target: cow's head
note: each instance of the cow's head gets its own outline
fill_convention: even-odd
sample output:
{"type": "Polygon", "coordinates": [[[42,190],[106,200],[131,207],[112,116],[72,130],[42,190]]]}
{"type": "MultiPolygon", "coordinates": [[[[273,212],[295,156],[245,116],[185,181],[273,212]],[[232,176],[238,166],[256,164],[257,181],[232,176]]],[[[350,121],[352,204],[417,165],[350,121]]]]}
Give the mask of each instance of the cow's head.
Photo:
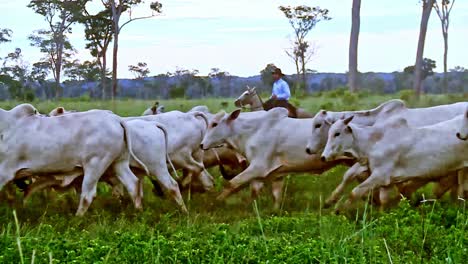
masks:
{"type": "Polygon", "coordinates": [[[0,110],[0,131],[2,131],[6,129],[19,120],[19,119],[35,115],[40,115],[40,114],[35,107],[29,104],[21,104],[8,111],[1,109],[0,110]]]}
{"type": "Polygon", "coordinates": [[[465,112],[464,118],[463,118],[461,126],[459,132],[457,132],[456,136],[461,140],[465,141],[468,140],[468,106],[467,109],[465,112]]]}
{"type": "Polygon", "coordinates": [[[40,114],[36,108],[30,104],[20,104],[9,111],[14,117],[14,118],[18,119],[24,117],[35,115],[39,115],[40,114]]]}
{"type": "Polygon", "coordinates": [[[65,109],[62,107],[58,107],[54,109],[49,113],[49,116],[59,116],[64,114],[65,113],[65,109]]]}
{"type": "Polygon", "coordinates": [[[306,153],[311,154],[309,155],[317,154],[321,152],[325,146],[326,142],[327,142],[328,132],[332,124],[332,121],[328,114],[327,110],[320,110],[313,119],[312,124],[312,134],[309,136],[306,148],[306,153]]]}
{"type": "Polygon", "coordinates": [[[71,113],[76,112],[75,110],[69,110],[71,111],[65,110],[65,108],[63,107],[58,107],[54,109],[49,113],[50,118],[51,117],[55,116],[59,116],[71,113]]]}
{"type": "Polygon", "coordinates": [[[204,137],[201,143],[200,147],[205,150],[212,148],[221,146],[225,143],[228,138],[232,136],[233,132],[232,126],[235,121],[240,115],[241,109],[238,109],[227,115],[224,111],[220,112],[213,117],[208,127],[204,137]]]}
{"type": "Polygon", "coordinates": [[[354,116],[350,116],[350,117],[336,121],[329,129],[328,138],[326,145],[321,157],[321,161],[327,161],[332,160],[339,156],[349,153],[353,154],[354,152],[352,148],[353,142],[354,142],[353,131],[349,124],[352,120],[354,116]]]}
{"type": "Polygon", "coordinates": [[[251,88],[248,86],[247,85],[247,90],[244,92],[236,99],[234,103],[236,107],[242,107],[246,105],[252,105],[252,103],[253,97],[257,95],[256,92],[256,87],[251,88]]]}

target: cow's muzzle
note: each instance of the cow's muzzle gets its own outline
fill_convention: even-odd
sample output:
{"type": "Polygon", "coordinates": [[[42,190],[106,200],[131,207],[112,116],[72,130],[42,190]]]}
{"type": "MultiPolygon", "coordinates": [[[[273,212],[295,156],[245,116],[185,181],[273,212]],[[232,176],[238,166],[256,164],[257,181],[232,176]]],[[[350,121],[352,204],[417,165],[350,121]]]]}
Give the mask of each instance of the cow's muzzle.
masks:
{"type": "Polygon", "coordinates": [[[306,153],[310,155],[313,155],[314,154],[311,149],[307,147],[306,149],[306,153]]]}
{"type": "Polygon", "coordinates": [[[326,162],[327,160],[328,159],[324,156],[321,156],[321,160],[322,162],[326,162]]]}
{"type": "Polygon", "coordinates": [[[458,139],[459,138],[461,140],[466,141],[468,138],[468,134],[466,137],[462,137],[461,135],[462,134],[458,132],[456,135],[458,139]]]}

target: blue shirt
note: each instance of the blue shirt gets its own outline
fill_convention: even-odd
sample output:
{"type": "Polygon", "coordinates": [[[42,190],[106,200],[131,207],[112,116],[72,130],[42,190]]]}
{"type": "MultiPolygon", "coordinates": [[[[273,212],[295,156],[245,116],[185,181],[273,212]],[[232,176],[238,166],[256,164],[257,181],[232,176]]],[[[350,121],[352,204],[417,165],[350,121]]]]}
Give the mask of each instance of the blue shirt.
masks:
{"type": "Polygon", "coordinates": [[[280,99],[289,100],[290,96],[291,96],[289,86],[286,81],[282,80],[284,79],[279,79],[273,83],[273,89],[272,94],[275,95],[276,95],[277,99],[280,99]]]}

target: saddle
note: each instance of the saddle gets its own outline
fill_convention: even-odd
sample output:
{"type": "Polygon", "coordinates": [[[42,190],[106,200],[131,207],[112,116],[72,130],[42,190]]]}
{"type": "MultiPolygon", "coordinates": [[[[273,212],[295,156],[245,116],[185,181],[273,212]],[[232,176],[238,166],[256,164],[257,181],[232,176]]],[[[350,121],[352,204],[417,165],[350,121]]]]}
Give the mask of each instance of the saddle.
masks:
{"type": "Polygon", "coordinates": [[[270,99],[265,102],[264,102],[263,106],[264,110],[268,111],[269,110],[276,107],[281,107],[286,108],[289,112],[288,117],[295,118],[297,118],[297,108],[291,104],[286,100],[276,99],[270,98],[270,99]]]}

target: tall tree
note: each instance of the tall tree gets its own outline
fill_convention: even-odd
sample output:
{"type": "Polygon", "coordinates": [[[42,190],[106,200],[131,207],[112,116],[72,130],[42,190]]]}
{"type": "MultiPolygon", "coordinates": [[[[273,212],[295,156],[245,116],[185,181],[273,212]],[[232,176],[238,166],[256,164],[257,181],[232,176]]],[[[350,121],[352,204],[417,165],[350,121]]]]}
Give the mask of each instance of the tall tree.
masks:
{"type": "Polygon", "coordinates": [[[291,54],[298,57],[296,69],[300,69],[297,73],[298,75],[302,75],[302,84],[304,89],[306,89],[306,76],[307,72],[306,65],[310,58],[310,53],[307,52],[311,44],[305,39],[311,30],[315,27],[318,22],[331,19],[328,15],[329,10],[318,7],[310,7],[305,5],[295,6],[296,7],[288,6],[280,6],[279,8],[288,20],[294,32],[294,46],[289,54],[291,54]]]}
{"type": "Polygon", "coordinates": [[[447,66],[448,46],[448,36],[449,22],[450,13],[453,7],[455,0],[449,1],[451,0],[440,0],[440,7],[437,1],[434,2],[434,7],[441,22],[442,33],[444,41],[444,59],[443,63],[444,69],[444,79],[443,83],[444,91],[447,91],[447,74],[448,70],[447,66]]]}
{"type": "Polygon", "coordinates": [[[158,2],[153,2],[150,4],[150,8],[153,12],[147,16],[136,17],[132,17],[132,9],[143,2],[143,0],[101,0],[105,7],[111,10],[112,15],[113,37],[113,54],[112,77],[112,99],[114,99],[116,95],[117,91],[117,76],[118,54],[118,48],[119,36],[122,29],[128,24],[133,21],[150,18],[156,16],[162,12],[162,4],[158,2]],[[128,20],[121,24],[120,19],[124,12],[128,12],[129,16],[128,20]]]}
{"type": "MultiPolygon", "coordinates": [[[[433,60],[428,58],[424,58],[422,63],[421,70],[421,76],[422,80],[424,80],[429,76],[431,76],[435,74],[434,70],[436,67],[436,62],[433,60]]],[[[405,67],[403,72],[407,74],[414,74],[415,71],[415,67],[416,66],[413,65],[405,67]]]]}
{"type": "Polygon", "coordinates": [[[358,80],[358,43],[360,27],[360,14],[361,0],[353,0],[352,7],[352,22],[350,38],[349,49],[349,60],[348,85],[351,92],[356,92],[358,89],[357,78],[358,80]]]}
{"type": "Polygon", "coordinates": [[[435,0],[421,0],[422,4],[422,15],[420,25],[420,29],[418,43],[416,58],[414,74],[414,79],[413,86],[416,96],[419,97],[421,93],[422,83],[422,74],[423,58],[425,42],[426,35],[428,22],[432,9],[435,0]]]}
{"type": "Polygon", "coordinates": [[[38,30],[28,37],[31,42],[31,46],[38,47],[41,52],[45,54],[41,61],[50,67],[55,81],[54,89],[56,99],[60,97],[61,91],[61,81],[62,72],[70,62],[71,58],[75,53],[75,51],[68,39],[67,35],[62,35],[59,40],[54,32],[47,30],[38,30]]]}
{"type": "Polygon", "coordinates": [[[88,42],[86,43],[85,47],[90,50],[91,55],[96,58],[96,61],[100,69],[101,94],[103,99],[107,98],[107,53],[108,48],[112,40],[113,33],[112,18],[112,12],[108,9],[101,11],[94,15],[91,15],[85,8],[80,22],[85,26],[85,36],[88,42]]]}
{"type": "Polygon", "coordinates": [[[67,42],[66,35],[71,32],[71,25],[76,22],[79,17],[80,12],[89,0],[31,0],[28,7],[34,10],[37,14],[42,15],[48,24],[48,30],[42,31],[44,36],[48,35],[50,44],[51,52],[47,51],[46,53],[51,56],[53,67],[56,90],[56,98],[60,97],[60,82],[63,65],[63,59],[66,42],[67,42]]]}
{"type": "Polygon", "coordinates": [[[137,65],[129,65],[128,67],[130,72],[132,72],[135,76],[136,79],[142,79],[146,77],[147,77],[150,72],[150,71],[147,66],[147,63],[142,62],[138,62],[137,65]]]}

